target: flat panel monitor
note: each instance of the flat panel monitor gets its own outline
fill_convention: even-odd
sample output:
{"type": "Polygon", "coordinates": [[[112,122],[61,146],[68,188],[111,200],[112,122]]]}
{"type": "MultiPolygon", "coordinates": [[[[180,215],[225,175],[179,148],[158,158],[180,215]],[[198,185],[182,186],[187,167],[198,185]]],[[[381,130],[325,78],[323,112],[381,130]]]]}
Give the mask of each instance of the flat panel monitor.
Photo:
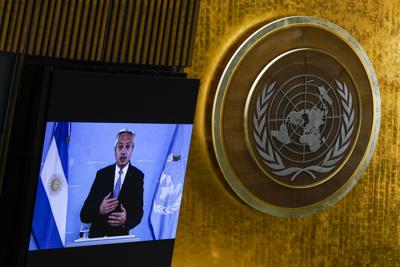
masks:
{"type": "Polygon", "coordinates": [[[15,115],[17,122],[12,131],[4,180],[9,188],[18,187],[9,176],[17,173],[21,176],[26,188],[25,209],[21,214],[24,221],[18,227],[22,232],[18,248],[24,252],[17,252],[20,266],[116,266],[121,264],[133,266],[169,266],[171,262],[186,174],[198,86],[198,80],[187,78],[183,75],[166,75],[162,73],[133,73],[105,69],[74,69],[45,64],[36,74],[39,80],[25,68],[22,72],[21,99],[15,115]],[[24,143],[18,144],[19,137],[26,138],[28,133],[31,141],[23,141],[30,147],[23,159],[14,149],[22,149],[24,143]],[[23,120],[31,120],[22,113],[29,113],[37,120],[22,127],[23,120]],[[36,98],[26,96],[28,88],[37,92],[36,98]],[[18,173],[19,168],[26,168],[23,172],[18,173]],[[23,100],[31,105],[23,105],[23,100]]]}

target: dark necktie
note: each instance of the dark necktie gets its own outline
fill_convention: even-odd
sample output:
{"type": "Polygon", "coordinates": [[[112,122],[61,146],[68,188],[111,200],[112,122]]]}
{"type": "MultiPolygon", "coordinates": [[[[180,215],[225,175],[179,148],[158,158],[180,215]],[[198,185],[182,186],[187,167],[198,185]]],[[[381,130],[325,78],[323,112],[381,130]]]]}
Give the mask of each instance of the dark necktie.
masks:
{"type": "Polygon", "coordinates": [[[120,192],[121,187],[121,183],[122,177],[121,177],[123,172],[121,168],[119,171],[119,176],[117,180],[117,182],[114,189],[113,196],[116,200],[117,199],[120,192]]]}

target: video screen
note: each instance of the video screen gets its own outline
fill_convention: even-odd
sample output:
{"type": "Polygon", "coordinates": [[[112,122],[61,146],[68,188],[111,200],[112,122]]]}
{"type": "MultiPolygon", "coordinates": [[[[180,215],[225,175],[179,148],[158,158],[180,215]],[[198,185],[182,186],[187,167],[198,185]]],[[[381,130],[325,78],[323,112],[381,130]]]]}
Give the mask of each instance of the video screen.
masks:
{"type": "Polygon", "coordinates": [[[74,122],[47,122],[40,166],[29,247],[29,251],[122,243],[158,240],[175,238],[183,189],[192,130],[192,124],[126,123],[74,122]]]}

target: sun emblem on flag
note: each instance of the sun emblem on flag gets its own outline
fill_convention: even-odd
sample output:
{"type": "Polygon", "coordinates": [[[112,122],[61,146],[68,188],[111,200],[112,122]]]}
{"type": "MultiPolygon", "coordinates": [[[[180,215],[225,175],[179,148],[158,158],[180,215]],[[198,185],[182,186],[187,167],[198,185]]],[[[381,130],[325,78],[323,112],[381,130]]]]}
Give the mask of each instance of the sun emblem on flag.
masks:
{"type": "Polygon", "coordinates": [[[63,179],[62,179],[60,174],[54,174],[49,180],[48,185],[49,191],[51,195],[56,195],[61,192],[63,187],[64,187],[63,179]]]}

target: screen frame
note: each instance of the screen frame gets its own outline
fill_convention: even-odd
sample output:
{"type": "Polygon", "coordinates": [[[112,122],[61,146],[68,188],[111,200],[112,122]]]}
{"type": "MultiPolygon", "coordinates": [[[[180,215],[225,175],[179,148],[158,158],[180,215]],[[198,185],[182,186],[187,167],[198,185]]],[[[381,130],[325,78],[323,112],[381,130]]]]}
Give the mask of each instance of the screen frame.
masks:
{"type": "MultiPolygon", "coordinates": [[[[80,91],[85,93],[79,99],[108,99],[107,94],[111,91],[110,82],[125,85],[133,78],[139,80],[141,85],[148,85],[152,88],[157,87],[164,87],[163,91],[154,94],[139,88],[134,93],[144,97],[134,101],[138,112],[127,121],[127,117],[118,119],[119,122],[180,123],[189,123],[193,124],[199,84],[199,79],[188,79],[184,73],[175,73],[165,69],[153,69],[141,66],[99,65],[25,56],[23,61],[19,62],[21,75],[17,77],[19,86],[14,89],[17,96],[15,102],[15,111],[9,114],[12,118],[11,134],[7,141],[8,149],[5,153],[6,162],[2,167],[4,171],[3,182],[4,186],[0,196],[0,205],[6,211],[5,215],[13,218],[8,224],[7,243],[3,242],[2,257],[4,261],[11,262],[16,266],[43,266],[43,259],[59,258],[58,266],[67,266],[80,257],[87,257],[87,253],[94,255],[108,255],[103,251],[110,251],[117,254],[124,250],[137,260],[154,261],[152,266],[169,266],[171,262],[174,240],[149,241],[134,243],[130,246],[125,244],[87,247],[86,249],[78,248],[68,248],[49,250],[28,251],[36,192],[40,168],[41,155],[45,132],[46,121],[72,121],[111,122],[112,118],[103,115],[106,113],[92,113],[88,116],[83,105],[76,105],[76,98],[80,91]],[[99,86],[105,88],[96,90],[97,95],[92,95],[93,91],[82,91],[82,87],[86,86],[88,81],[97,81],[99,86]],[[181,95],[174,99],[176,93],[182,94],[185,101],[183,109],[179,107],[181,95]],[[75,109],[67,110],[64,103],[74,103],[75,109]],[[144,105],[155,97],[156,101],[151,105],[144,105]],[[82,86],[71,87],[70,81],[82,86]],[[10,177],[23,177],[23,179],[14,179],[10,177]],[[146,111],[150,111],[150,117],[146,111]],[[157,257],[152,256],[156,252],[157,257]]],[[[98,257],[95,261],[97,266],[106,266],[106,257],[98,257]]],[[[113,107],[104,107],[104,103],[100,102],[89,107],[100,107],[112,113],[113,107]]]]}

